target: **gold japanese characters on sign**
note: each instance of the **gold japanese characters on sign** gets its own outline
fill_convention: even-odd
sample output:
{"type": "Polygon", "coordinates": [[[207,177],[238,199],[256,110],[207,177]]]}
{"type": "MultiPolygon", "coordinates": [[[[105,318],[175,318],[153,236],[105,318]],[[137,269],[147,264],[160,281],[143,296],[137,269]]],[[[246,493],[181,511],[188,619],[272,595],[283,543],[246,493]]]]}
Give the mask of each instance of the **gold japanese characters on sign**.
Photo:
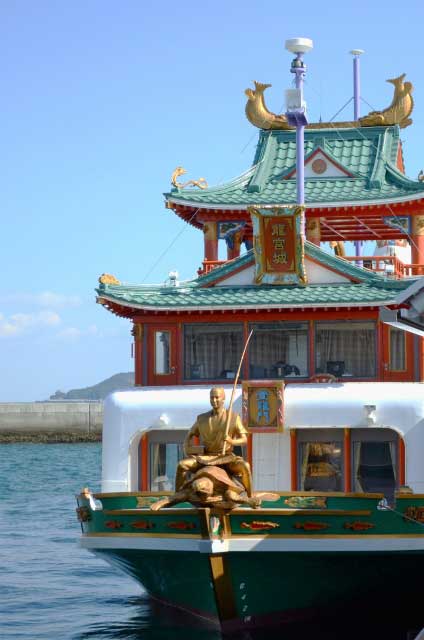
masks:
{"type": "Polygon", "coordinates": [[[277,381],[249,381],[243,382],[242,400],[243,412],[243,422],[246,428],[251,432],[275,432],[284,430],[284,383],[279,380],[277,381]]]}
{"type": "Polygon", "coordinates": [[[256,267],[255,277],[256,283],[269,284],[291,284],[295,285],[306,284],[306,276],[304,264],[304,243],[301,231],[302,215],[305,208],[298,206],[256,206],[248,208],[252,220],[254,239],[254,248],[256,267]]]}

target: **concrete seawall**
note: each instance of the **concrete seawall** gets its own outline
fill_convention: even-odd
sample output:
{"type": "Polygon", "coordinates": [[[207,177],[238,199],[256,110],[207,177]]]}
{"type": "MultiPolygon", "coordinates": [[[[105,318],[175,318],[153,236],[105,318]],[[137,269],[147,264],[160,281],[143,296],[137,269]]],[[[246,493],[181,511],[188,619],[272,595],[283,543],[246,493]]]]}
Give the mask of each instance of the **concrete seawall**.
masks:
{"type": "Polygon", "coordinates": [[[97,401],[62,401],[53,401],[49,402],[11,403],[0,403],[0,443],[25,441],[36,442],[63,442],[96,441],[101,440],[101,436],[103,420],[103,401],[97,401]]]}

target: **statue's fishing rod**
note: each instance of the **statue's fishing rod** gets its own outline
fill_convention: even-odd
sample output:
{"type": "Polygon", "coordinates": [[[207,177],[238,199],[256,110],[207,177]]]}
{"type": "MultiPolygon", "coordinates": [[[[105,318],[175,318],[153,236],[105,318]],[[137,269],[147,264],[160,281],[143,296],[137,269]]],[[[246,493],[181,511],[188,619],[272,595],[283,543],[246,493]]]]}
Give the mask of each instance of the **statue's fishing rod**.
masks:
{"type": "Polygon", "coordinates": [[[232,407],[233,405],[235,392],[243,361],[250,340],[253,333],[253,329],[252,329],[246,341],[240,360],[237,372],[235,378],[232,391],[229,407],[227,412],[227,416],[222,454],[225,454],[226,445],[225,441],[227,437],[229,432],[229,428],[232,414],[232,407]]]}

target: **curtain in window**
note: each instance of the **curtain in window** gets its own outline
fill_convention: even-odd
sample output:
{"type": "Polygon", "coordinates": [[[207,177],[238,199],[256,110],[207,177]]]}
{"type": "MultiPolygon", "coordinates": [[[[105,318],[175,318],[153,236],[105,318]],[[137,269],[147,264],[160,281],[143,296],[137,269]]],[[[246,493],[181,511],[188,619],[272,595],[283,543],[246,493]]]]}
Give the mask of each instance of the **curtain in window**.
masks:
{"type": "Polygon", "coordinates": [[[349,373],[356,377],[373,377],[375,374],[375,330],[362,328],[354,329],[341,329],[331,327],[317,330],[317,353],[319,348],[319,352],[320,356],[318,360],[317,365],[322,371],[326,371],[327,363],[333,361],[340,361],[344,362],[345,373],[349,373]]]}
{"type": "Polygon", "coordinates": [[[225,371],[236,371],[242,350],[242,330],[233,330],[218,326],[214,328],[208,327],[188,327],[185,339],[185,372],[186,378],[212,378],[223,377],[225,371]]]}
{"type": "Polygon", "coordinates": [[[405,348],[405,331],[393,328],[390,328],[390,370],[395,371],[404,371],[406,367],[405,348]]]}
{"type": "Polygon", "coordinates": [[[260,366],[268,369],[278,362],[289,364],[288,358],[289,336],[281,332],[259,332],[253,334],[249,350],[249,361],[251,365],[260,366]]]}

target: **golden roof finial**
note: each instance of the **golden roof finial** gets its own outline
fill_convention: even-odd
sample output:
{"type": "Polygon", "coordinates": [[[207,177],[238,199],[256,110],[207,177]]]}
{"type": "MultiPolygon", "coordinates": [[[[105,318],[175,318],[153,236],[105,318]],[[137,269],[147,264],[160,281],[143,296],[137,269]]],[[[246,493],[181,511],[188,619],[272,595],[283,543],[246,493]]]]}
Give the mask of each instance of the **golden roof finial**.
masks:
{"type": "Polygon", "coordinates": [[[121,283],[116,277],[111,274],[103,273],[99,278],[98,280],[100,284],[113,285],[120,285],[121,283]]]}
{"type": "MultiPolygon", "coordinates": [[[[409,117],[413,109],[414,104],[412,96],[413,86],[411,82],[404,82],[405,73],[398,77],[386,80],[395,86],[393,99],[389,107],[381,111],[373,111],[356,121],[349,121],[333,123],[323,122],[308,124],[307,128],[311,129],[334,128],[348,128],[358,126],[388,126],[397,124],[402,128],[409,126],[413,122],[409,117]]],[[[264,99],[264,91],[273,85],[254,82],[255,89],[245,89],[248,99],[245,110],[247,119],[255,126],[262,129],[281,130],[293,129],[288,123],[285,115],[276,115],[267,109],[264,99]]]]}
{"type": "Polygon", "coordinates": [[[174,187],[178,189],[183,189],[189,186],[193,187],[197,187],[201,189],[207,189],[208,185],[207,181],[202,177],[197,180],[190,180],[184,183],[179,183],[177,180],[178,177],[187,173],[187,171],[181,166],[177,166],[173,173],[171,177],[171,182],[174,187]]]}

